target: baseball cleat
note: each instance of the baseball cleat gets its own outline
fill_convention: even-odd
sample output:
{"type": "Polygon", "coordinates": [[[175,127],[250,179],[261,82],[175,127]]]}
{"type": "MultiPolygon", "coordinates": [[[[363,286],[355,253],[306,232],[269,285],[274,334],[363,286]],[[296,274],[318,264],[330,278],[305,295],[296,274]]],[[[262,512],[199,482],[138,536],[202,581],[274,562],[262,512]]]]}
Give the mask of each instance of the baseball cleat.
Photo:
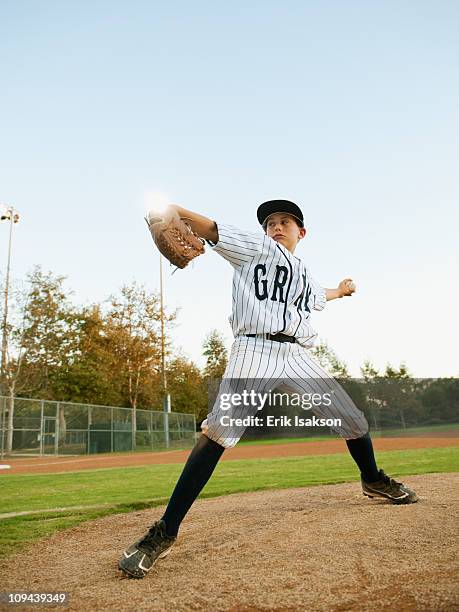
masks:
{"type": "Polygon", "coordinates": [[[408,504],[417,502],[418,498],[417,494],[402,483],[396,481],[385,474],[383,470],[380,470],[380,478],[378,481],[369,483],[361,480],[362,486],[362,490],[364,495],[371,498],[376,497],[381,497],[389,500],[395,504],[408,504]]]}
{"type": "Polygon", "coordinates": [[[169,553],[177,537],[167,536],[165,522],[161,520],[154,523],[149,530],[146,535],[126,549],[118,563],[118,567],[125,574],[130,577],[139,579],[144,577],[151,569],[157,560],[166,557],[169,553]]]}

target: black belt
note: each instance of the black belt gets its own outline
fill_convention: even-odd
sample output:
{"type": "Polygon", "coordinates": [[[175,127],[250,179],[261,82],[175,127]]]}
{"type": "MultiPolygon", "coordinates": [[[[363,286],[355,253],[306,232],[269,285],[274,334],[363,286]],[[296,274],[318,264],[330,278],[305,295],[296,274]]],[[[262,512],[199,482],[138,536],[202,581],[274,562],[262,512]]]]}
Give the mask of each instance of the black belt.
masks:
{"type": "Polygon", "coordinates": [[[295,343],[297,339],[293,336],[280,333],[274,334],[266,333],[268,334],[246,334],[246,337],[257,337],[268,340],[272,341],[281,342],[295,343]]]}

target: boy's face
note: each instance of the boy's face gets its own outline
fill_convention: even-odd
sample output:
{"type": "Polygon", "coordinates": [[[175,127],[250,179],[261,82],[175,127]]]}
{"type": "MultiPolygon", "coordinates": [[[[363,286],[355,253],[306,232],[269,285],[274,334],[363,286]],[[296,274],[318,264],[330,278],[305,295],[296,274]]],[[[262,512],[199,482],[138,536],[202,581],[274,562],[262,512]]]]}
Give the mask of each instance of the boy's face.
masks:
{"type": "Polygon", "coordinates": [[[299,227],[294,217],[286,213],[276,213],[269,216],[266,222],[266,234],[281,244],[293,253],[298,243],[306,234],[306,229],[299,227]]]}

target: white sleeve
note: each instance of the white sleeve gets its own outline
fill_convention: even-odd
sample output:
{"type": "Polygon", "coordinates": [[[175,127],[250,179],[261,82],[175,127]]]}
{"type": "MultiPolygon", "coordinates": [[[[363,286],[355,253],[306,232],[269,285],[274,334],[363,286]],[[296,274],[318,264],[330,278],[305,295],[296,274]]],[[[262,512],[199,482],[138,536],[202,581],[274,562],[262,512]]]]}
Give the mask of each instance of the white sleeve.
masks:
{"type": "Polygon", "coordinates": [[[210,243],[212,249],[220,255],[235,267],[240,267],[246,263],[250,262],[261,250],[263,242],[263,234],[253,233],[245,231],[231,225],[221,224],[217,224],[218,236],[219,236],[217,244],[210,243]]]}
{"type": "Polygon", "coordinates": [[[313,310],[323,310],[326,304],[326,292],[324,288],[318,283],[315,280],[310,274],[308,269],[306,267],[307,278],[310,289],[311,289],[308,300],[308,305],[309,311],[313,310]]]}

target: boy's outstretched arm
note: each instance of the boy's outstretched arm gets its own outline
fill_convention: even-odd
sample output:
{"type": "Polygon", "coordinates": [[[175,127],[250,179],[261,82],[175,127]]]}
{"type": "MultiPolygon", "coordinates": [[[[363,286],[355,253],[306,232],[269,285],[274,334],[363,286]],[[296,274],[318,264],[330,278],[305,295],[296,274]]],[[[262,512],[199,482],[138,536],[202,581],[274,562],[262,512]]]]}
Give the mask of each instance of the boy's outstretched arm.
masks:
{"type": "Polygon", "coordinates": [[[339,283],[338,287],[334,289],[326,288],[326,300],[329,301],[337,298],[341,298],[345,296],[350,296],[356,291],[355,285],[352,279],[347,278],[339,283]]]}
{"type": "Polygon", "coordinates": [[[171,205],[171,208],[175,209],[179,216],[183,219],[188,222],[194,232],[201,237],[214,243],[217,243],[219,239],[217,225],[214,221],[204,216],[176,205],[171,205]]]}

